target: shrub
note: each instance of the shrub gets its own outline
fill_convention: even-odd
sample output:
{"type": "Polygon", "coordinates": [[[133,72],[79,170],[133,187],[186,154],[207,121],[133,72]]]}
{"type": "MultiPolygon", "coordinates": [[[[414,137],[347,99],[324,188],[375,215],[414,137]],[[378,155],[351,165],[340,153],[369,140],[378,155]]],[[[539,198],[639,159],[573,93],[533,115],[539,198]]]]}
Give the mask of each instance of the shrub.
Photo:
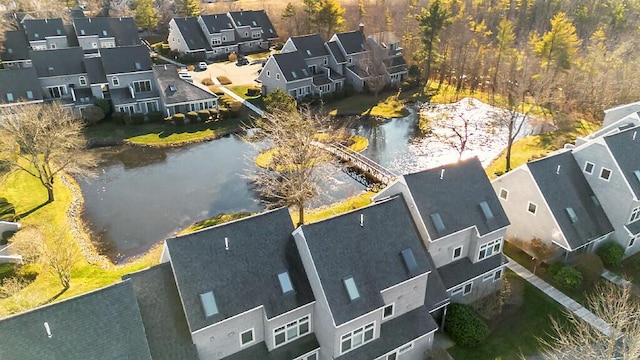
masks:
{"type": "Polygon", "coordinates": [[[444,329],[458,345],[465,347],[473,347],[478,345],[489,335],[489,329],[485,321],[469,307],[462,304],[454,303],[449,306],[449,312],[446,317],[444,329]]]}
{"type": "Polygon", "coordinates": [[[611,241],[602,245],[598,248],[596,252],[606,267],[616,267],[620,265],[623,257],[624,257],[624,251],[623,247],[616,243],[611,241]]]}
{"type": "Polygon", "coordinates": [[[0,197],[0,221],[10,221],[10,222],[15,220],[15,206],[5,198],[4,197],[0,197]]]}
{"type": "Polygon", "coordinates": [[[158,111],[153,111],[155,112],[149,112],[147,115],[150,122],[155,123],[159,123],[163,121],[164,115],[162,112],[158,111]]]}
{"type": "Polygon", "coordinates": [[[180,113],[173,115],[172,120],[175,125],[184,125],[185,121],[185,115],[181,113],[180,113]]]}
{"type": "Polygon", "coordinates": [[[552,264],[551,264],[548,269],[548,272],[552,277],[556,275],[564,266],[565,265],[561,262],[557,262],[552,264]]]}
{"type": "Polygon", "coordinates": [[[123,117],[123,121],[125,125],[131,125],[132,123],[131,115],[127,113],[124,113],[123,117]]]}
{"type": "Polygon", "coordinates": [[[195,66],[193,65],[187,65],[187,70],[189,71],[193,71],[195,70],[195,66]]]}
{"type": "Polygon", "coordinates": [[[238,55],[234,52],[233,52],[229,54],[228,59],[231,62],[236,62],[238,59],[238,55]]]}
{"type": "Polygon", "coordinates": [[[122,112],[113,112],[111,116],[113,121],[117,124],[123,125],[124,123],[125,125],[125,117],[126,113],[122,112]]]}
{"type": "Polygon", "coordinates": [[[214,86],[210,86],[209,89],[210,91],[219,96],[223,96],[225,94],[218,86],[212,85],[214,86]]]}
{"type": "Polygon", "coordinates": [[[135,125],[140,125],[144,123],[144,121],[145,115],[141,113],[133,113],[135,114],[131,114],[131,123],[135,125]]]}
{"type": "Polygon", "coordinates": [[[230,79],[227,77],[223,75],[222,76],[218,76],[217,79],[220,83],[222,85],[228,85],[232,83],[230,79]]]}
{"type": "Polygon", "coordinates": [[[225,107],[221,107],[220,109],[219,107],[219,114],[221,119],[227,119],[230,117],[230,113],[229,109],[225,107]]]}
{"type": "Polygon", "coordinates": [[[202,79],[201,83],[206,86],[210,86],[215,84],[214,83],[212,79],[210,78],[205,78],[203,79],[202,79]]]}
{"type": "Polygon", "coordinates": [[[563,266],[554,276],[553,274],[553,279],[560,285],[568,289],[573,290],[579,288],[582,283],[583,277],[581,273],[576,268],[569,266],[563,266]]]}
{"type": "Polygon", "coordinates": [[[95,101],[94,105],[102,109],[103,112],[105,116],[109,116],[112,112],[112,110],[111,105],[109,101],[105,99],[99,99],[95,101]]]}
{"type": "Polygon", "coordinates": [[[209,119],[210,115],[210,111],[205,109],[206,110],[202,110],[198,111],[198,115],[200,123],[201,122],[205,122],[209,119]]]}
{"type": "Polygon", "coordinates": [[[209,112],[212,120],[218,120],[219,114],[218,110],[216,109],[210,109],[209,112]]]}
{"type": "Polygon", "coordinates": [[[232,100],[228,105],[230,111],[235,112],[239,112],[242,107],[242,102],[236,100],[232,100]]]}
{"type": "Polygon", "coordinates": [[[187,117],[189,121],[190,124],[197,122],[198,118],[198,113],[193,111],[191,111],[187,113],[187,117]]]}
{"type": "Polygon", "coordinates": [[[261,89],[256,87],[251,87],[247,89],[247,96],[253,97],[255,96],[259,96],[261,93],[261,89]]]}
{"type": "Polygon", "coordinates": [[[573,266],[583,275],[583,279],[585,282],[592,283],[600,279],[601,274],[604,268],[603,263],[599,256],[593,253],[586,253],[578,255],[573,262],[573,266]]]}

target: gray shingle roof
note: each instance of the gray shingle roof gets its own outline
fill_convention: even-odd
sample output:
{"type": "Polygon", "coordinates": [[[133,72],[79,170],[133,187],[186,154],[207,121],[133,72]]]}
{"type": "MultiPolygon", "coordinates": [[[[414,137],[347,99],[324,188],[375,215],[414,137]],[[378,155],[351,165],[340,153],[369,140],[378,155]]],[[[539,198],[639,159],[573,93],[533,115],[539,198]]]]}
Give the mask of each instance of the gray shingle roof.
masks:
{"type": "Polygon", "coordinates": [[[336,358],[336,360],[350,360],[373,359],[377,358],[419,337],[435,331],[439,328],[426,307],[422,306],[394,319],[381,324],[380,337],[368,344],[356,349],[336,358]]]}
{"type": "Polygon", "coordinates": [[[127,281],[63,301],[38,308],[24,313],[0,320],[0,346],[3,360],[44,359],[100,359],[104,360],[135,359],[151,359],[143,325],[131,282],[127,281]],[[44,323],[49,325],[51,338],[47,333],[44,323]]]}
{"type": "Polygon", "coordinates": [[[312,302],[314,298],[291,234],[293,226],[288,210],[282,208],[277,210],[246,218],[166,241],[179,291],[191,332],[257,307],[263,305],[268,319],[312,302]],[[198,296],[209,291],[213,291],[219,314],[206,318],[198,296]],[[288,271],[295,292],[283,295],[277,276],[281,271],[288,271]],[[229,250],[225,250],[225,238],[229,240],[229,250]]]}
{"type": "Polygon", "coordinates": [[[100,49],[102,62],[104,70],[106,75],[114,74],[135,72],[152,70],[152,62],[147,48],[143,45],[133,46],[100,49]]]}
{"type": "Polygon", "coordinates": [[[42,100],[43,98],[42,90],[36,72],[35,68],[31,67],[32,68],[16,69],[9,70],[9,69],[0,70],[0,103],[8,102],[7,95],[10,92],[16,103],[21,100],[26,101],[42,100]],[[34,99],[28,99],[27,91],[31,91],[34,99]]]}
{"type": "Polygon", "coordinates": [[[324,42],[319,34],[312,34],[308,35],[293,37],[290,38],[293,43],[298,51],[302,54],[305,59],[323,56],[327,56],[328,52],[324,45],[324,42]]]}
{"type": "Polygon", "coordinates": [[[479,276],[495,270],[507,263],[506,257],[500,253],[473,264],[468,257],[466,257],[438,268],[441,278],[446,289],[449,290],[479,276]]]}
{"type": "Polygon", "coordinates": [[[475,157],[470,159],[454,163],[412,174],[404,175],[404,177],[430,236],[434,240],[476,225],[480,236],[509,225],[509,221],[478,159],[475,157]],[[492,220],[486,220],[479,205],[482,201],[486,201],[495,216],[492,220]],[[433,213],[439,213],[445,227],[444,231],[438,232],[431,218],[433,213]],[[444,170],[442,179],[439,178],[444,170]]]}
{"type": "Polygon", "coordinates": [[[43,40],[47,37],[66,36],[66,34],[61,17],[53,19],[32,19],[23,21],[22,25],[27,35],[29,41],[39,41],[43,40]]]}
{"type": "Polygon", "coordinates": [[[204,100],[214,100],[218,97],[216,95],[206,91],[199,87],[184,80],[179,77],[177,66],[169,64],[167,65],[154,65],[153,69],[160,87],[160,92],[164,100],[165,104],[169,105],[193,101],[204,100]]]}
{"type": "Polygon", "coordinates": [[[187,360],[197,360],[198,358],[195,346],[192,342],[191,337],[184,314],[170,264],[164,263],[145,270],[124,276],[124,280],[131,279],[143,322],[146,330],[146,336],[153,360],[172,360],[176,359],[187,360]]]}
{"type": "Polygon", "coordinates": [[[342,52],[337,41],[331,41],[326,43],[330,53],[332,54],[337,63],[346,63],[346,60],[347,61],[342,52]]]}
{"type": "Polygon", "coordinates": [[[258,20],[255,15],[256,11],[247,10],[249,11],[243,10],[238,11],[233,11],[228,13],[231,17],[236,27],[248,26],[254,29],[260,27],[258,20]]]}
{"type": "Polygon", "coordinates": [[[1,61],[8,61],[25,60],[29,58],[28,41],[24,31],[18,30],[5,32],[4,51],[0,54],[1,61]]]}
{"type": "Polygon", "coordinates": [[[225,14],[212,14],[208,15],[200,15],[208,31],[212,34],[219,33],[223,30],[227,30],[234,29],[233,25],[231,23],[232,20],[225,14]]]}
{"type": "Polygon", "coordinates": [[[272,55],[273,59],[275,60],[282,72],[282,73],[288,83],[289,82],[299,80],[306,78],[310,78],[312,75],[309,71],[302,55],[298,52],[290,52],[288,53],[284,53],[276,54],[272,55]]]}
{"type": "Polygon", "coordinates": [[[106,75],[103,68],[102,61],[100,57],[92,57],[90,58],[85,58],[84,61],[85,67],[90,83],[93,84],[107,83],[106,75]]]}
{"type": "Polygon", "coordinates": [[[141,41],[133,18],[122,18],[100,17],[91,18],[87,17],[74,18],[73,21],[76,36],[97,36],[100,38],[115,38],[116,46],[131,46],[140,45],[141,41]]]}
{"type": "Polygon", "coordinates": [[[37,51],[30,51],[30,57],[39,77],[42,78],[47,77],[69,75],[74,75],[86,73],[83,60],[84,58],[84,53],[80,47],[37,51]]]}
{"type": "MultiPolygon", "coordinates": [[[[441,277],[438,271],[432,271],[428,277],[427,286],[425,296],[425,305],[429,311],[435,310],[449,303],[450,298],[449,297],[441,277]]],[[[432,269],[436,269],[436,267],[429,253],[429,264],[432,269]]]]}
{"type": "Polygon", "coordinates": [[[193,51],[200,50],[206,51],[211,50],[211,46],[207,40],[198,22],[196,17],[189,17],[187,18],[173,18],[176,25],[183,37],[189,50],[193,51]]]}
{"type": "Polygon", "coordinates": [[[431,271],[428,256],[416,229],[403,199],[397,196],[364,208],[316,223],[301,226],[336,324],[339,325],[385,305],[380,291],[419,275],[431,271]],[[352,302],[343,283],[345,278],[352,276],[360,296],[352,302]],[[414,270],[408,271],[401,254],[404,249],[411,249],[415,257],[416,265],[414,270]],[[362,216],[364,226],[359,226],[362,216]]]}
{"type": "Polygon", "coordinates": [[[254,12],[255,19],[262,29],[263,32],[261,37],[265,40],[272,39],[277,39],[278,35],[271,21],[268,16],[264,10],[259,10],[254,12]]]}
{"type": "Polygon", "coordinates": [[[356,31],[345,32],[336,34],[337,37],[345,51],[347,55],[351,55],[359,53],[366,51],[365,44],[366,39],[361,31],[355,30],[356,31]]]}
{"type": "Polygon", "coordinates": [[[595,203],[592,199],[593,192],[571,152],[565,152],[530,162],[527,165],[532,175],[547,203],[571,249],[574,250],[587,243],[614,230],[602,207],[595,203]],[[572,208],[579,221],[573,223],[567,212],[567,208],[572,208]]]}
{"type": "Polygon", "coordinates": [[[262,342],[253,346],[224,358],[224,360],[291,360],[308,353],[320,347],[315,335],[316,334],[311,333],[292,342],[274,349],[270,353],[267,348],[265,342],[262,342]]]}
{"type": "Polygon", "coordinates": [[[398,55],[389,58],[384,61],[387,71],[391,74],[399,73],[402,72],[407,71],[406,62],[402,55],[398,55]]]}
{"type": "Polygon", "coordinates": [[[637,199],[640,199],[640,181],[633,172],[640,171],[640,140],[640,127],[633,127],[615,134],[604,137],[606,143],[632,189],[637,199]]]}

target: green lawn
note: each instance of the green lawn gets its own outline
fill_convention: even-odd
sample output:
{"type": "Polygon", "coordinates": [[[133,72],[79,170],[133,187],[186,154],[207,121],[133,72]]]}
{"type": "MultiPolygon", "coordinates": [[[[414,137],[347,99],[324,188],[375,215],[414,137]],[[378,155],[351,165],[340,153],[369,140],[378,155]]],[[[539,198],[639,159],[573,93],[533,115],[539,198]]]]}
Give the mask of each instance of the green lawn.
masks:
{"type": "Polygon", "coordinates": [[[146,123],[141,125],[120,125],[113,122],[104,122],[93,126],[87,127],[84,131],[87,138],[94,141],[101,142],[112,140],[118,142],[122,142],[141,145],[154,146],[171,146],[200,141],[215,138],[226,133],[239,130],[243,121],[246,121],[246,116],[241,116],[235,119],[226,119],[221,121],[204,123],[190,124],[186,124],[182,126],[146,123]]]}
{"type": "Polygon", "coordinates": [[[179,232],[178,235],[182,235],[197,231],[206,228],[211,227],[228,222],[240,219],[252,215],[251,213],[245,212],[238,212],[240,213],[222,214],[218,215],[212,218],[197,222],[179,232]]]}
{"type": "Polygon", "coordinates": [[[263,98],[260,94],[256,96],[249,96],[247,92],[249,88],[256,88],[251,85],[235,85],[233,86],[227,86],[227,88],[244,99],[261,109],[265,109],[263,98]]]}
{"type": "MultiPolygon", "coordinates": [[[[331,217],[340,214],[356,209],[369,205],[371,203],[371,199],[375,193],[371,192],[364,192],[358,195],[333,204],[328,206],[316,209],[306,210],[304,215],[305,219],[305,223],[314,223],[331,217]]],[[[298,211],[293,208],[290,212],[294,224],[299,223],[298,211]]]]}
{"type": "Polygon", "coordinates": [[[403,117],[409,114],[408,110],[404,106],[404,102],[398,99],[395,92],[386,92],[379,94],[378,98],[371,94],[355,94],[349,97],[340,100],[329,102],[324,105],[331,115],[336,116],[362,115],[368,113],[371,109],[371,116],[375,116],[385,118],[403,117]]]}
{"type": "Polygon", "coordinates": [[[524,291],[523,295],[524,301],[521,308],[512,310],[500,316],[498,320],[490,325],[492,330],[490,335],[480,346],[469,349],[456,346],[448,350],[456,360],[474,359],[481,359],[485,360],[494,359],[518,359],[522,355],[526,356],[538,354],[538,338],[548,339],[552,329],[550,325],[549,316],[559,319],[565,318],[562,307],[556,302],[512,272],[508,270],[504,273],[511,281],[521,283],[524,291]]]}

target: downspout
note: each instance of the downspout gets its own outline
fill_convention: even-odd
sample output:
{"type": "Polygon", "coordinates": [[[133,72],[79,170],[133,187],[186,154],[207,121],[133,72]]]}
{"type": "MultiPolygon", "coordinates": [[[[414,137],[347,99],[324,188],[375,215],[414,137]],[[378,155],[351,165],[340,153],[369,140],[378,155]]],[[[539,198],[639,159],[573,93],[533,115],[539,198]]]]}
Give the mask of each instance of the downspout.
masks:
{"type": "Polygon", "coordinates": [[[444,326],[447,312],[448,306],[448,305],[444,307],[443,315],[441,320],[440,329],[444,331],[444,326]]]}

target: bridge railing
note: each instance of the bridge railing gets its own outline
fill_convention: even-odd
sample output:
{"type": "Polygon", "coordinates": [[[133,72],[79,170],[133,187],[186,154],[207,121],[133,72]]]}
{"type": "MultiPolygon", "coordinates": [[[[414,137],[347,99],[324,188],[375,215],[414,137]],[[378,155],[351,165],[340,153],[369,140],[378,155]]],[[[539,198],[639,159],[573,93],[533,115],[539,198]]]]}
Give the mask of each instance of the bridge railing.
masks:
{"type": "Polygon", "coordinates": [[[316,142],[312,144],[327,151],[344,160],[349,162],[362,171],[368,173],[379,181],[388,184],[398,176],[374,161],[344,145],[335,143],[331,144],[327,144],[316,142]]]}

